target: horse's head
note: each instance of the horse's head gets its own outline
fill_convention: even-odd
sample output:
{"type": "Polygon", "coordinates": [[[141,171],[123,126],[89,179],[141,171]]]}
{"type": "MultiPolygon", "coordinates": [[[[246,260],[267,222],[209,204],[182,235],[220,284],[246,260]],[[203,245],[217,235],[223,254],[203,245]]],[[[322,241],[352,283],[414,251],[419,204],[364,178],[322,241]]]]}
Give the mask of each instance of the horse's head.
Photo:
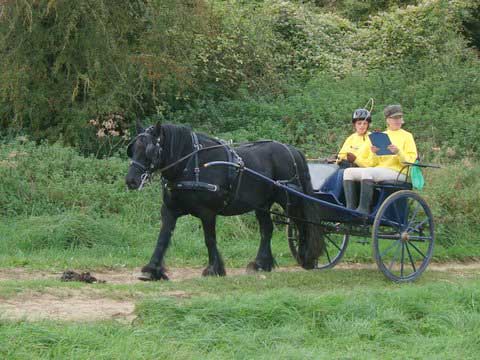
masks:
{"type": "Polygon", "coordinates": [[[162,146],[161,125],[159,124],[144,129],[137,121],[137,135],[128,146],[127,150],[127,154],[131,161],[126,178],[126,183],[129,189],[138,189],[142,187],[150,174],[162,166],[162,146]]]}

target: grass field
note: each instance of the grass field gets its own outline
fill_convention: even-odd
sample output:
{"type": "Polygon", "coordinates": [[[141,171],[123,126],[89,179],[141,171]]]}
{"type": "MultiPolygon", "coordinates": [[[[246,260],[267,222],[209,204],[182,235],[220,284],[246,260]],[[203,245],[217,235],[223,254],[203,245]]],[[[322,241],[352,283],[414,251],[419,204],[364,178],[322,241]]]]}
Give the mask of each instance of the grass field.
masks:
{"type": "Polygon", "coordinates": [[[476,359],[480,350],[480,271],[427,272],[417,284],[397,285],[385,280],[381,274],[373,270],[334,270],[322,272],[288,272],[188,280],[164,283],[108,284],[94,284],[62,283],[55,279],[36,281],[1,281],[0,298],[6,302],[19,298],[34,297],[40,298],[50,293],[68,303],[68,299],[80,293],[91,297],[93,307],[98,297],[127,300],[136,303],[135,319],[130,322],[112,320],[94,321],[21,321],[1,320],[0,325],[0,354],[2,358],[29,359],[33,358],[122,359],[158,358],[177,359],[252,359],[305,359],[335,358],[348,359],[391,359],[395,358],[476,359]]]}
{"type": "MultiPolygon", "coordinates": [[[[437,271],[429,268],[416,283],[399,285],[386,280],[379,270],[367,268],[372,262],[371,245],[352,242],[342,263],[359,263],[368,265],[335,268],[330,271],[304,271],[297,268],[287,246],[284,226],[277,226],[273,237],[273,252],[280,269],[272,273],[238,275],[255,256],[259,242],[257,225],[253,215],[220,219],[217,233],[220,250],[228,268],[226,278],[200,278],[201,270],[208,260],[199,221],[191,217],[181,218],[166,259],[174,274],[172,282],[143,283],[136,281],[132,273],[149,260],[159,230],[160,186],[153,184],[141,192],[126,192],[124,184],[126,161],[118,158],[103,160],[81,157],[72,149],[53,146],[14,143],[0,146],[0,349],[0,358],[13,359],[51,358],[60,359],[146,359],[162,357],[168,359],[317,359],[321,358],[358,359],[428,358],[435,359],[476,359],[480,351],[480,271],[478,266],[437,271]],[[105,284],[64,283],[59,281],[60,273],[67,269],[86,271],[107,279],[105,284]]],[[[428,178],[429,187],[423,194],[431,205],[438,225],[437,241],[434,256],[436,262],[469,262],[479,260],[480,229],[477,223],[479,184],[476,180],[480,167],[477,163],[450,164],[428,178]]]]}

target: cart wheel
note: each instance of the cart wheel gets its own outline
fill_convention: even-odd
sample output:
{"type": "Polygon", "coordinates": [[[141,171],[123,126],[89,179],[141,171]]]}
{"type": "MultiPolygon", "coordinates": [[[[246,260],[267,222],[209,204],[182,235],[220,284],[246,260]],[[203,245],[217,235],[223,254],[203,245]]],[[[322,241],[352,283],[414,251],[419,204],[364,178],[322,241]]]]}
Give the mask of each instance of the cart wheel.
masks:
{"type": "MultiPolygon", "coordinates": [[[[318,259],[315,269],[324,269],[333,268],[342,259],[347,247],[349,239],[349,235],[337,234],[325,234],[325,249],[322,255],[318,259]]],[[[298,256],[298,246],[299,248],[298,231],[296,225],[292,224],[287,224],[287,237],[290,250],[292,255],[299,265],[300,263],[298,256]]]]}
{"type": "Polygon", "coordinates": [[[434,223],[431,211],[424,199],[415,192],[408,190],[404,190],[393,193],[385,200],[378,211],[373,224],[372,236],[373,254],[378,267],[387,278],[396,282],[406,282],[413,281],[421,275],[428,265],[433,254],[434,238],[434,223]]]}

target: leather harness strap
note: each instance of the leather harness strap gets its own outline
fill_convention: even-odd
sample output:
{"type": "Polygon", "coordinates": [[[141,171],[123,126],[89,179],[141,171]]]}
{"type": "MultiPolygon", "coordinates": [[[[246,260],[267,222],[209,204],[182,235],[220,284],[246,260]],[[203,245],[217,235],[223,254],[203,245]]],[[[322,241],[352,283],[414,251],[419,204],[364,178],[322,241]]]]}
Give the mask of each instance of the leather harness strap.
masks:
{"type": "MultiPolygon", "coordinates": [[[[185,180],[181,181],[165,182],[166,187],[171,190],[199,190],[215,192],[222,190],[218,185],[208,183],[200,181],[200,173],[199,158],[198,154],[201,149],[209,149],[204,147],[199,141],[196,132],[191,132],[193,151],[191,159],[184,169],[185,174],[188,170],[190,162],[193,162],[194,181],[189,181],[185,180]]],[[[219,148],[223,147],[225,149],[227,156],[227,160],[230,162],[241,163],[242,159],[227,143],[220,139],[216,139],[219,148]]],[[[238,170],[229,168],[228,171],[227,180],[228,188],[223,190],[230,194],[232,187],[232,185],[235,181],[238,170]]]]}

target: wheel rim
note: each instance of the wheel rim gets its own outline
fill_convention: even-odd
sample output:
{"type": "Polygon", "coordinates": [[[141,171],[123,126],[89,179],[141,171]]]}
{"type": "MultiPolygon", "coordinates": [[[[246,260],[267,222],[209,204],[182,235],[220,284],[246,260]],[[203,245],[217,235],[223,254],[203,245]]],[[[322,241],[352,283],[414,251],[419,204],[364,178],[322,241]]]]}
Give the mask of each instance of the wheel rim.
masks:
{"type": "Polygon", "coordinates": [[[434,234],[433,218],[430,209],[424,200],[415,193],[408,191],[402,191],[389,196],[379,210],[374,223],[373,238],[373,247],[375,259],[380,269],[389,279],[400,282],[414,280],[424,271],[430,261],[433,252],[434,234]]]}
{"type": "MultiPolygon", "coordinates": [[[[342,258],[346,250],[349,239],[349,235],[339,234],[324,234],[325,242],[325,249],[321,256],[319,257],[315,268],[318,269],[325,269],[334,267],[342,258]]],[[[298,231],[295,225],[288,225],[287,234],[290,250],[295,260],[300,264],[298,256],[298,248],[299,244],[298,235],[298,231]]]]}
{"type": "Polygon", "coordinates": [[[325,248],[323,253],[318,260],[317,269],[326,269],[331,268],[337,264],[342,258],[345,252],[348,243],[349,237],[348,235],[340,234],[325,234],[325,248]]]}

